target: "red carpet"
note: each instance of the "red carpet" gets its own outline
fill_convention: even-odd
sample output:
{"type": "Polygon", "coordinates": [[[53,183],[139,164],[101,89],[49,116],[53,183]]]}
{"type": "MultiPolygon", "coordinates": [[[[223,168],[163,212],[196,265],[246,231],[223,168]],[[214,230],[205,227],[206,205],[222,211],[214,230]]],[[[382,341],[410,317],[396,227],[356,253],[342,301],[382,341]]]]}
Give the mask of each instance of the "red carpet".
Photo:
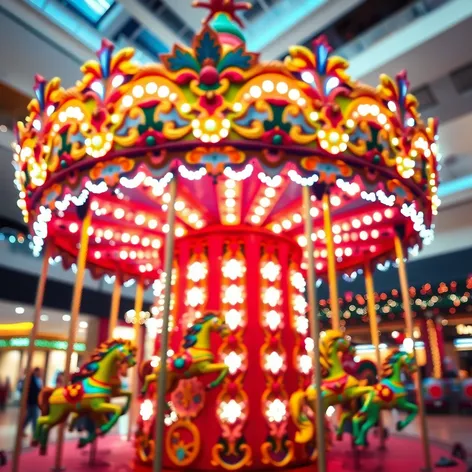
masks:
{"type": "MultiPolygon", "coordinates": [[[[357,469],[348,440],[341,442],[335,443],[333,449],[329,454],[328,466],[328,472],[410,472],[419,471],[423,465],[421,444],[418,440],[413,438],[391,436],[387,442],[387,450],[383,452],[378,451],[375,437],[371,441],[371,449],[360,453],[357,469]]],[[[96,463],[92,468],[89,464],[89,451],[78,450],[75,441],[66,443],[64,453],[64,464],[67,472],[83,472],[91,470],[98,472],[151,472],[150,468],[135,468],[132,463],[134,452],[131,444],[115,436],[101,439],[98,444],[98,451],[96,463]]],[[[50,472],[54,459],[54,445],[50,446],[48,456],[42,458],[35,449],[24,452],[20,466],[21,472],[50,472]]],[[[450,449],[436,445],[432,445],[431,450],[434,464],[442,457],[450,457],[450,449]]],[[[454,472],[467,472],[467,466],[460,462],[457,466],[445,468],[434,468],[438,471],[442,470],[454,472]]],[[[316,472],[316,466],[312,466],[302,469],[295,469],[299,472],[316,472]]],[[[1,470],[6,472],[11,470],[11,463],[1,470]]]]}

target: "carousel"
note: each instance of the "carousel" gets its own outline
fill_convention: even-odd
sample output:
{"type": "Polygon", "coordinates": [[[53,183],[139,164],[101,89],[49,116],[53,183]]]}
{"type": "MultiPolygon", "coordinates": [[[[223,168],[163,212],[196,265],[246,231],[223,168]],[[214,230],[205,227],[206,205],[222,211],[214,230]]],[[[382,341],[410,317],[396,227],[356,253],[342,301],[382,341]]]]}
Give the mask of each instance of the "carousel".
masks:
{"type": "MultiPolygon", "coordinates": [[[[397,426],[401,431],[419,412],[421,439],[416,441],[418,469],[433,470],[425,422],[421,384],[415,361],[413,325],[405,264],[409,249],[431,241],[438,206],[437,121],[422,121],[404,71],[393,79],[383,74],[376,89],[350,78],[347,61],[334,55],[323,36],[310,47],[292,46],[284,61],[261,62],[258,53],[247,50],[238,11],[251,6],[235,0],[212,0],[195,4],[210,11],[191,47],[177,45],[154,64],[134,64],[132,48],[116,52],[106,39],[96,57],[82,66],[83,76],[74,88],[63,90],[59,79],[37,78],[27,120],[18,124],[14,161],[19,206],[32,233],[35,251],[44,251],[44,263],[37,294],[36,314],[39,318],[50,257],[61,256],[65,269],[76,266],[77,278],[73,294],[65,389],[43,392],[40,425],[35,438],[45,454],[50,429],[59,423],[54,468],[68,465],[63,442],[67,417],[70,429],[81,415],[93,419],[95,427],[78,443],[83,447],[105,434],[129,408],[133,435],[132,470],[268,470],[303,467],[324,472],[335,454],[346,422],[352,422],[355,452],[365,444],[368,430],[378,424],[382,409],[399,408],[408,414],[397,426]],[[118,319],[121,285],[132,279],[137,283],[134,316],[135,342],[111,339],[101,344],[78,373],[67,370],[75,338],[85,270],[95,277],[115,276],[110,315],[110,338],[118,319]],[[351,352],[347,315],[340,316],[337,274],[363,269],[373,345],[377,348],[379,383],[372,387],[346,372],[339,354],[351,352]],[[397,260],[408,342],[381,365],[373,277],[376,265],[397,260]],[[322,278],[329,285],[330,302],[326,317],[331,329],[321,333],[316,289],[322,278]],[[416,377],[417,403],[408,403],[399,373],[405,370],[416,377]],[[145,360],[142,347],[143,326],[156,334],[154,356],[145,360]],[[336,431],[331,434],[324,412],[335,406],[340,414],[336,431]],[[122,391],[117,377],[129,368],[133,371],[132,391],[122,391]],[[143,311],[143,293],[153,286],[156,300],[150,314],[143,311]],[[111,400],[125,395],[126,405],[120,408],[111,400]]],[[[12,470],[21,470],[21,432],[19,428],[12,470]]]]}

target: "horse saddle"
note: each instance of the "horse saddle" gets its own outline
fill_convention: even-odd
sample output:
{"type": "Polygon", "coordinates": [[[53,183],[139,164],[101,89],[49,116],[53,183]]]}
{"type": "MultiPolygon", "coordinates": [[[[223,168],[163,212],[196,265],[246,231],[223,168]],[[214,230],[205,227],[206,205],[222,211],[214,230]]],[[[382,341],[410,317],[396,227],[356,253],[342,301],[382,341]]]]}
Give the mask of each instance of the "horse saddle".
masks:
{"type": "Polygon", "coordinates": [[[332,394],[339,395],[343,393],[345,389],[346,385],[348,381],[348,373],[342,376],[334,379],[329,379],[323,380],[322,384],[322,388],[332,394]]]}
{"type": "Polygon", "coordinates": [[[80,383],[75,383],[77,384],[73,384],[66,386],[63,390],[63,394],[65,398],[68,403],[76,404],[82,400],[85,394],[84,386],[80,383]]]}

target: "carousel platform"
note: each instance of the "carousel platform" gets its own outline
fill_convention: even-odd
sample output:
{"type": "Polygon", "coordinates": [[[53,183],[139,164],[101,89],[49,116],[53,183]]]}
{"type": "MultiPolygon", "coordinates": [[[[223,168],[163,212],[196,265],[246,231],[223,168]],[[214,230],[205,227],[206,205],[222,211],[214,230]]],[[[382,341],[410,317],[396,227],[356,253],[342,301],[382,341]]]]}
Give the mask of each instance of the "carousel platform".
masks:
{"type": "MultiPolygon", "coordinates": [[[[420,441],[415,438],[400,436],[391,436],[387,443],[386,451],[378,451],[375,439],[372,440],[371,448],[359,453],[357,462],[355,459],[350,443],[347,439],[335,444],[333,450],[329,453],[328,472],[396,472],[400,471],[409,472],[420,471],[422,467],[422,450],[420,441]]],[[[152,468],[140,467],[133,464],[134,451],[131,443],[118,436],[110,436],[99,441],[94,459],[92,451],[76,449],[76,441],[66,443],[64,453],[66,472],[82,472],[92,470],[99,472],[149,472],[152,468]]],[[[21,465],[21,470],[30,472],[50,472],[54,461],[55,447],[51,445],[48,452],[48,456],[41,457],[35,449],[26,450],[23,455],[21,465]]],[[[451,448],[437,443],[432,443],[431,448],[433,463],[437,464],[451,458],[451,448]]],[[[467,464],[454,458],[455,465],[435,467],[435,471],[448,470],[452,472],[467,472],[467,464]]],[[[290,469],[294,472],[316,472],[316,467],[312,465],[304,468],[290,469]]],[[[10,463],[0,470],[11,471],[10,463]]],[[[269,467],[267,470],[280,470],[269,467]]]]}

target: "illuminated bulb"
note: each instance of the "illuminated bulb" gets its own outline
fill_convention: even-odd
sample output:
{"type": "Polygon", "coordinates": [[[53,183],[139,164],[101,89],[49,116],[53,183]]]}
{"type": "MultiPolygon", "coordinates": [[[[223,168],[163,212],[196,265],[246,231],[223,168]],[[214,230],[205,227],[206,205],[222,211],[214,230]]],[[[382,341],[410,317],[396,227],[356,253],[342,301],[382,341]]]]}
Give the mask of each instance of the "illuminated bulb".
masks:
{"type": "Polygon", "coordinates": [[[236,221],[236,215],[235,215],[231,213],[230,213],[228,214],[227,214],[225,218],[228,223],[235,223],[236,221]]]}
{"type": "Polygon", "coordinates": [[[392,218],[393,216],[393,212],[390,208],[386,209],[384,213],[387,218],[392,218]]]}
{"type": "Polygon", "coordinates": [[[225,197],[228,198],[235,198],[236,194],[235,190],[233,189],[227,189],[225,192],[225,197]]]}
{"type": "Polygon", "coordinates": [[[363,222],[367,225],[370,225],[372,223],[372,219],[369,215],[365,215],[363,218],[363,222]]]}
{"type": "Polygon", "coordinates": [[[272,227],[272,231],[277,234],[279,234],[282,230],[282,229],[281,225],[277,224],[274,224],[272,227]]]}
{"type": "Polygon", "coordinates": [[[178,211],[182,211],[185,207],[185,203],[182,201],[177,201],[175,204],[175,210],[178,211]]]}
{"type": "Polygon", "coordinates": [[[131,240],[131,236],[127,233],[123,233],[121,237],[123,243],[127,243],[131,240]]]}
{"type": "Polygon", "coordinates": [[[104,235],[105,239],[110,240],[113,238],[113,231],[111,229],[107,229],[106,231],[105,229],[104,235]]]}
{"type": "Polygon", "coordinates": [[[122,208],[118,208],[114,210],[114,215],[116,219],[120,219],[124,217],[125,213],[125,212],[122,208]]]}
{"type": "Polygon", "coordinates": [[[71,233],[75,233],[77,232],[79,228],[77,223],[74,222],[69,225],[69,230],[71,233]]]}
{"type": "Polygon", "coordinates": [[[260,216],[256,215],[252,215],[251,220],[251,222],[255,224],[259,224],[261,220],[260,216]]]}
{"type": "Polygon", "coordinates": [[[314,218],[316,218],[320,212],[319,212],[318,208],[312,207],[310,209],[310,215],[314,218]]]}
{"type": "Polygon", "coordinates": [[[379,231],[375,229],[373,231],[372,229],[371,236],[375,239],[377,239],[379,236],[379,231]]]}
{"type": "Polygon", "coordinates": [[[175,231],[175,235],[178,237],[180,237],[184,236],[185,232],[184,228],[182,227],[177,227],[175,231]]]}
{"type": "Polygon", "coordinates": [[[135,222],[137,225],[141,225],[144,224],[145,220],[145,216],[141,214],[138,214],[135,218],[135,222]]]}
{"type": "Polygon", "coordinates": [[[231,179],[228,179],[227,181],[226,179],[225,186],[228,188],[234,189],[236,185],[235,181],[231,179]]]}
{"type": "Polygon", "coordinates": [[[149,219],[148,225],[150,229],[156,229],[158,225],[158,224],[157,220],[153,219],[151,219],[150,221],[149,219]]]}
{"type": "Polygon", "coordinates": [[[267,187],[264,192],[265,196],[269,198],[271,198],[275,197],[276,193],[276,191],[275,189],[271,187],[267,187]]]}
{"type": "Polygon", "coordinates": [[[279,82],[276,87],[278,93],[282,94],[286,94],[287,93],[289,88],[287,84],[284,82],[279,82]]]}
{"type": "Polygon", "coordinates": [[[255,208],[254,213],[259,216],[263,216],[265,213],[265,209],[259,206],[255,208]]]}
{"type": "Polygon", "coordinates": [[[339,196],[335,195],[333,195],[330,200],[330,201],[333,206],[339,206],[341,203],[341,198],[339,196]]]}
{"type": "Polygon", "coordinates": [[[379,222],[382,220],[382,216],[381,213],[377,212],[376,211],[373,215],[373,217],[374,221],[379,222]]]}
{"type": "Polygon", "coordinates": [[[236,201],[233,199],[227,199],[225,203],[228,208],[234,208],[236,205],[236,201]]]}
{"type": "Polygon", "coordinates": [[[352,254],[352,249],[348,247],[349,248],[345,248],[344,252],[345,256],[350,257],[352,254]]]}
{"type": "Polygon", "coordinates": [[[362,231],[361,230],[360,235],[361,240],[367,240],[368,236],[368,233],[366,231],[362,231]]]}
{"type": "Polygon", "coordinates": [[[148,247],[151,243],[150,239],[148,237],[144,237],[143,239],[142,237],[141,243],[143,247],[148,247]]]}
{"type": "Polygon", "coordinates": [[[290,220],[286,219],[282,221],[282,226],[283,228],[288,230],[289,229],[292,227],[292,224],[290,220]]]}
{"type": "Polygon", "coordinates": [[[360,228],[361,224],[360,220],[356,219],[355,218],[352,222],[352,224],[353,228],[357,228],[356,229],[360,228]]]}
{"type": "Polygon", "coordinates": [[[121,250],[123,251],[120,251],[120,257],[122,260],[126,260],[128,258],[128,254],[125,250],[121,250]]]}
{"type": "Polygon", "coordinates": [[[134,246],[135,245],[139,244],[140,240],[140,239],[138,235],[133,235],[131,238],[131,242],[134,246]]]}
{"type": "Polygon", "coordinates": [[[260,202],[259,202],[262,207],[266,207],[266,208],[270,206],[270,199],[266,197],[262,197],[264,198],[261,198],[260,202]]]}
{"type": "Polygon", "coordinates": [[[302,247],[305,247],[307,244],[307,238],[304,236],[299,236],[297,239],[298,244],[302,247]]]}
{"type": "Polygon", "coordinates": [[[250,95],[254,98],[258,98],[261,96],[262,92],[260,87],[256,85],[253,85],[250,89],[250,95]]]}
{"type": "Polygon", "coordinates": [[[302,218],[300,214],[296,213],[292,215],[292,219],[294,223],[298,224],[302,222],[302,218]]]}

